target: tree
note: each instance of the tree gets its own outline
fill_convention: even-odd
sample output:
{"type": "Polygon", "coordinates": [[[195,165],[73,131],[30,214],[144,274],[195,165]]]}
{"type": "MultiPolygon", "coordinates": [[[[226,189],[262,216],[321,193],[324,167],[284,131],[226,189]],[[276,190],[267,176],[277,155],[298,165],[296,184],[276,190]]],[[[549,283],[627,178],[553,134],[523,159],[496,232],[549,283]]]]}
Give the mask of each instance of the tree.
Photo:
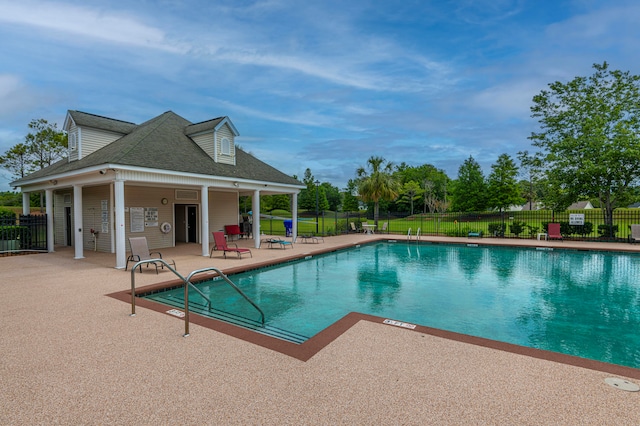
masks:
{"type": "Polygon", "coordinates": [[[334,186],[327,182],[323,182],[320,186],[324,192],[327,203],[326,208],[322,208],[325,210],[338,211],[340,206],[342,197],[341,196],[339,188],[334,186]]]}
{"type": "Polygon", "coordinates": [[[32,120],[28,126],[36,133],[30,133],[26,136],[25,143],[29,147],[31,164],[33,165],[34,170],[39,170],[49,166],[64,156],[67,146],[67,136],[64,132],[57,130],[57,124],[50,124],[44,119],[32,120]]]}
{"type": "Polygon", "coordinates": [[[0,165],[11,172],[16,179],[22,178],[31,171],[29,156],[29,147],[23,143],[18,143],[8,150],[0,159],[0,165]]]}
{"type": "MultiPolygon", "coordinates": [[[[28,126],[33,132],[28,133],[25,138],[25,142],[16,144],[0,157],[0,165],[10,171],[16,179],[21,178],[30,173],[47,167],[63,157],[67,147],[67,137],[66,133],[57,129],[57,124],[50,124],[44,119],[35,119],[30,122],[28,126]]],[[[43,208],[43,195],[41,192],[40,199],[40,207],[43,208]]]]}
{"type": "Polygon", "coordinates": [[[304,175],[303,182],[307,187],[301,191],[298,198],[298,205],[301,210],[315,211],[315,179],[309,168],[307,168],[304,175]]]}
{"type": "Polygon", "coordinates": [[[613,210],[627,202],[630,195],[629,189],[638,182],[640,175],[640,76],[616,70],[610,70],[608,63],[593,64],[594,72],[590,77],[577,77],[567,83],[555,82],[533,98],[532,117],[538,119],[541,131],[532,133],[529,138],[540,151],[536,154],[551,188],[561,191],[564,200],[577,200],[583,198],[594,198],[599,200],[603,211],[604,221],[609,230],[613,231],[613,210]]]}
{"type": "Polygon", "coordinates": [[[452,210],[459,212],[480,211],[485,210],[487,205],[486,183],[480,165],[470,156],[460,167],[458,171],[458,177],[453,186],[451,205],[452,210]]]}
{"type": "Polygon", "coordinates": [[[378,225],[379,211],[379,204],[381,200],[394,200],[398,195],[398,185],[391,173],[393,167],[392,163],[388,162],[381,157],[372,156],[368,159],[367,163],[369,171],[362,167],[357,170],[358,181],[358,193],[365,202],[374,202],[374,222],[376,226],[378,225]]]}
{"type": "Polygon", "coordinates": [[[408,204],[410,208],[410,214],[413,215],[414,213],[414,202],[419,200],[424,191],[419,184],[414,181],[410,181],[405,183],[400,190],[400,198],[397,202],[403,204],[408,204]]]}
{"type": "Polygon", "coordinates": [[[520,186],[517,180],[518,173],[518,169],[515,163],[508,154],[501,154],[494,165],[492,165],[492,171],[489,176],[487,181],[488,207],[498,208],[501,212],[510,206],[516,204],[520,205],[524,201],[520,195],[520,186]]]}
{"type": "Polygon", "coordinates": [[[351,212],[359,210],[359,205],[357,197],[357,181],[353,179],[348,180],[347,186],[343,192],[343,205],[342,207],[343,211],[351,212]]]}

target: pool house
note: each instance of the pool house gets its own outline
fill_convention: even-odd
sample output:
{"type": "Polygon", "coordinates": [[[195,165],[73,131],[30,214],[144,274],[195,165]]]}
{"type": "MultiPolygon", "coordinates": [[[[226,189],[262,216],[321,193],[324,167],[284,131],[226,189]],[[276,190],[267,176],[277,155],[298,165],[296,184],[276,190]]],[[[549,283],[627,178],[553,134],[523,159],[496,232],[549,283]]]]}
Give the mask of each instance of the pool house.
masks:
{"type": "MultiPolygon", "coordinates": [[[[181,242],[201,244],[203,256],[209,256],[210,232],[221,230],[227,225],[239,224],[239,196],[250,196],[253,217],[260,217],[260,195],[290,194],[292,216],[297,216],[297,195],[304,186],[300,182],[240,149],[235,141],[239,134],[231,120],[225,116],[193,124],[170,110],[141,124],[137,124],[78,111],[69,110],[62,127],[68,134],[68,157],[11,183],[20,189],[23,195],[23,214],[29,214],[29,193],[45,191],[47,219],[47,250],[51,253],[56,245],[73,246],[75,259],[83,259],[85,250],[115,253],[115,268],[124,269],[126,264],[127,238],[145,236],[151,249],[172,247],[181,242]]],[[[260,242],[260,220],[253,220],[251,232],[256,248],[260,242]]],[[[298,232],[293,221],[293,237],[298,232]]]]}

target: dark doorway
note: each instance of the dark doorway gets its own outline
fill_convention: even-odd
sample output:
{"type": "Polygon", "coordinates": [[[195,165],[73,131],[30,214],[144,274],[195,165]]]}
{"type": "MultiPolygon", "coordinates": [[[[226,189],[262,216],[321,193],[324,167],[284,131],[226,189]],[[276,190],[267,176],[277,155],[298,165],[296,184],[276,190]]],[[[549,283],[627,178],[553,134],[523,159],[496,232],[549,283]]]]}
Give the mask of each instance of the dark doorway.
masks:
{"type": "Polygon", "coordinates": [[[71,207],[65,207],[65,245],[67,246],[71,246],[72,244],[72,224],[71,207]]]}
{"type": "Polygon", "coordinates": [[[197,216],[198,206],[194,205],[178,204],[175,207],[175,219],[176,223],[175,236],[176,242],[183,242],[198,243],[198,214],[197,216]]]}

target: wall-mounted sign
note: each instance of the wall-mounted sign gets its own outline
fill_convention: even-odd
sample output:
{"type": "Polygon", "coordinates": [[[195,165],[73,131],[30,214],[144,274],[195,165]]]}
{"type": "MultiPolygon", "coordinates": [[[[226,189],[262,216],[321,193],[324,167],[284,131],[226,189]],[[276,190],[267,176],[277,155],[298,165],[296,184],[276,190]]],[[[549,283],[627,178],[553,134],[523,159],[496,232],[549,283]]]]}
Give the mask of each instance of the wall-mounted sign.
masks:
{"type": "Polygon", "coordinates": [[[584,225],[585,219],[585,215],[583,214],[569,214],[569,224],[572,225],[584,225]]]}
{"type": "Polygon", "coordinates": [[[129,207],[130,219],[130,232],[144,232],[144,225],[145,213],[143,207],[129,207]]]}
{"type": "Polygon", "coordinates": [[[154,207],[149,207],[151,208],[145,208],[145,220],[144,218],[145,223],[145,227],[157,227],[158,225],[158,208],[154,207]]]}

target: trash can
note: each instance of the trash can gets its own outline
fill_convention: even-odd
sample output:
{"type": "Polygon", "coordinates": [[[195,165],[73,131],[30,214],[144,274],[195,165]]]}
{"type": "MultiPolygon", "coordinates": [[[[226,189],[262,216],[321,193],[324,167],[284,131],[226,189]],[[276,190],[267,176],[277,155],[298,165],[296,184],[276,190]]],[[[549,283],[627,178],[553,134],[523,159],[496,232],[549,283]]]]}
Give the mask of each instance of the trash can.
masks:
{"type": "Polygon", "coordinates": [[[292,235],[292,220],[284,220],[283,223],[284,221],[285,232],[287,237],[291,237],[292,235]]]}

